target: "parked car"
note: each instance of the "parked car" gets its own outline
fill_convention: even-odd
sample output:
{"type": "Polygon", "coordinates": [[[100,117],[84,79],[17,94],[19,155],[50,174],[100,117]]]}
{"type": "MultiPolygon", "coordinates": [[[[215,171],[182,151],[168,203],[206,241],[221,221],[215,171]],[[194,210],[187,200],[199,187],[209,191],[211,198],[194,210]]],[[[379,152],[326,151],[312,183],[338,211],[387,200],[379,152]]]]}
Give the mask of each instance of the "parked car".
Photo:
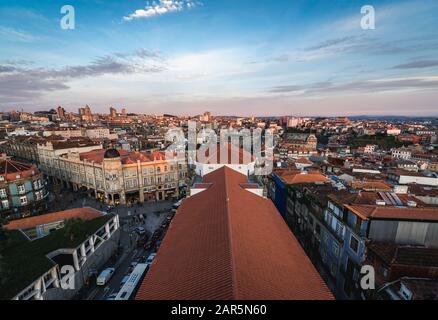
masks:
{"type": "Polygon", "coordinates": [[[120,286],[122,287],[128,280],[130,276],[130,273],[128,273],[121,281],[120,286]]]}
{"type": "Polygon", "coordinates": [[[146,232],[145,228],[141,227],[136,227],[134,231],[139,235],[145,235],[146,233],[146,232]]]}
{"type": "Polygon", "coordinates": [[[115,300],[116,297],[118,293],[113,293],[105,298],[107,299],[105,300],[115,300]]]}
{"type": "Polygon", "coordinates": [[[103,270],[97,278],[96,283],[99,287],[100,286],[106,285],[106,284],[111,278],[115,271],[115,269],[113,268],[105,268],[107,269],[103,270]]]}
{"type": "Polygon", "coordinates": [[[129,267],[128,270],[130,272],[135,268],[138,263],[138,261],[133,261],[133,263],[132,261],[129,267]]]}
{"type": "Polygon", "coordinates": [[[168,227],[168,222],[165,222],[161,224],[160,227],[162,229],[164,229],[168,227]]]}
{"type": "Polygon", "coordinates": [[[172,207],[174,209],[178,209],[181,204],[183,200],[184,199],[182,199],[178,201],[173,204],[172,207]]]}
{"type": "Polygon", "coordinates": [[[147,264],[153,263],[152,262],[154,259],[156,255],[156,253],[153,253],[149,255],[146,261],[147,264]]]}
{"type": "Polygon", "coordinates": [[[153,245],[152,241],[148,241],[144,246],[145,251],[146,250],[150,250],[152,247],[152,243],[153,245]]]}

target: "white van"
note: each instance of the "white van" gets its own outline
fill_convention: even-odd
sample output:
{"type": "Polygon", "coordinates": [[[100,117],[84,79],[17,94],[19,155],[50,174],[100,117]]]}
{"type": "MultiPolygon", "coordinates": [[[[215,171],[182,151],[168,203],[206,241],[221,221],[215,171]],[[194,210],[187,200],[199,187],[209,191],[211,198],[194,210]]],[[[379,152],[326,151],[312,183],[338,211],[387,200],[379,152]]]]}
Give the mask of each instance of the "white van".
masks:
{"type": "Polygon", "coordinates": [[[103,270],[97,278],[96,283],[98,286],[102,286],[106,284],[111,278],[114,273],[115,269],[113,268],[105,268],[107,269],[103,270]]]}

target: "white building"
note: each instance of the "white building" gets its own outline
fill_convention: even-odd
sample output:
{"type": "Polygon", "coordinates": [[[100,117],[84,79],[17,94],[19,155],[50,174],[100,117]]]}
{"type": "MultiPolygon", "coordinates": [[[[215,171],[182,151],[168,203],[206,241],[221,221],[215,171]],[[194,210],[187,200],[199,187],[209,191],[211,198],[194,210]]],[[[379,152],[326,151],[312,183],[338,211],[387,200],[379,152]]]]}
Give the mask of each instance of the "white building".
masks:
{"type": "Polygon", "coordinates": [[[366,154],[370,154],[374,153],[377,147],[376,145],[371,144],[367,144],[364,148],[364,153],[366,154]]]}
{"type": "Polygon", "coordinates": [[[107,139],[111,140],[119,138],[117,137],[119,136],[115,133],[111,133],[109,129],[110,128],[87,128],[85,131],[85,136],[91,139],[107,139]]]}
{"type": "Polygon", "coordinates": [[[412,155],[412,151],[410,149],[404,148],[397,148],[391,150],[392,157],[395,159],[399,159],[410,160],[412,155]]]}
{"type": "Polygon", "coordinates": [[[224,166],[227,166],[240,173],[248,176],[253,175],[255,170],[255,158],[249,153],[240,148],[222,146],[218,146],[213,152],[207,151],[205,156],[198,153],[194,162],[196,175],[203,176],[215,170],[224,166]]]}
{"type": "Polygon", "coordinates": [[[386,131],[387,135],[390,136],[396,136],[401,134],[401,129],[393,127],[394,128],[388,128],[386,131]]]}
{"type": "Polygon", "coordinates": [[[12,300],[60,300],[71,299],[83,286],[88,279],[90,272],[103,266],[116,250],[118,245],[120,223],[118,215],[108,215],[91,208],[77,208],[13,221],[8,224],[8,229],[20,232],[29,240],[20,244],[20,250],[29,245],[28,251],[34,246],[47,246],[48,253],[32,257],[41,261],[47,260],[47,270],[36,277],[33,270],[25,272],[28,268],[33,268],[32,264],[25,266],[17,266],[15,277],[21,277],[26,283],[25,277],[29,278],[28,286],[22,288],[14,282],[17,287],[17,292],[15,296],[11,296],[12,300]],[[76,247],[66,247],[61,243],[47,243],[44,238],[52,236],[52,233],[62,232],[66,219],[77,218],[82,219],[85,228],[89,220],[102,219],[101,227],[94,228],[91,235],[86,238],[76,247]],[[35,230],[47,230],[51,232],[41,233],[35,239],[35,230]],[[66,274],[63,268],[68,268],[70,273],[66,274]],[[62,278],[68,275],[69,280],[62,278]],[[66,288],[66,284],[72,285],[66,288]]]}
{"type": "Polygon", "coordinates": [[[392,181],[396,183],[401,185],[408,184],[416,184],[430,186],[438,186],[438,178],[436,175],[426,176],[421,173],[412,172],[400,170],[395,171],[388,174],[388,178],[392,181]]]}
{"type": "Polygon", "coordinates": [[[82,130],[78,128],[57,128],[57,129],[50,130],[52,129],[44,130],[43,132],[43,136],[46,137],[53,135],[62,136],[62,137],[67,139],[77,137],[81,137],[82,135],[82,130]]]}

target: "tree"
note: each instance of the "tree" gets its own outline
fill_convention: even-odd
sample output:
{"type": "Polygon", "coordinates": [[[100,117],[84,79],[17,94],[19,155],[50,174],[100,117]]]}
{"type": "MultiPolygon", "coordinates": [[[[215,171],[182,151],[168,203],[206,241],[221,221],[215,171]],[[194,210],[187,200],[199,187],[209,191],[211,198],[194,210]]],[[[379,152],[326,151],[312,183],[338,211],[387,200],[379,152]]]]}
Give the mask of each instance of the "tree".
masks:
{"type": "Polygon", "coordinates": [[[0,247],[1,249],[1,245],[7,240],[7,235],[6,231],[5,231],[3,226],[7,223],[7,220],[1,217],[0,218],[0,247]]]}
{"type": "Polygon", "coordinates": [[[73,218],[65,221],[64,228],[64,235],[72,241],[74,241],[84,233],[84,223],[81,219],[77,218],[73,218]]]}
{"type": "Polygon", "coordinates": [[[7,234],[3,227],[7,222],[5,219],[0,217],[0,285],[4,285],[2,284],[6,281],[8,274],[8,273],[6,269],[5,264],[3,260],[2,251],[6,244],[8,239],[7,234]]]}

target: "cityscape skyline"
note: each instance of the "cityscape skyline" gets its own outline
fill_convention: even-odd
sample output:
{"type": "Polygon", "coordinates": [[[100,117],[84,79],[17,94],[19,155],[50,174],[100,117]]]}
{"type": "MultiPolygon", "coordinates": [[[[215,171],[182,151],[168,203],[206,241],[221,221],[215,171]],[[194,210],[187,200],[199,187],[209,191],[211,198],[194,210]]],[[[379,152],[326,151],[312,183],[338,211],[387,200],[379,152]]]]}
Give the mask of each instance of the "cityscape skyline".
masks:
{"type": "Polygon", "coordinates": [[[378,1],[368,1],[376,10],[376,30],[362,30],[360,26],[362,1],[311,2],[303,1],[250,2],[178,1],[164,0],[149,4],[145,1],[131,1],[127,3],[92,1],[76,1],[71,4],[75,9],[75,30],[63,30],[60,26],[62,1],[35,3],[23,0],[0,4],[0,41],[3,45],[0,54],[0,111],[17,110],[32,111],[54,108],[60,105],[73,112],[88,103],[96,113],[107,112],[110,106],[127,108],[130,112],[150,114],[168,113],[177,115],[196,114],[209,110],[216,114],[249,116],[292,115],[300,116],[411,115],[436,116],[438,96],[438,37],[435,31],[438,25],[434,12],[438,5],[435,1],[378,1]]]}

